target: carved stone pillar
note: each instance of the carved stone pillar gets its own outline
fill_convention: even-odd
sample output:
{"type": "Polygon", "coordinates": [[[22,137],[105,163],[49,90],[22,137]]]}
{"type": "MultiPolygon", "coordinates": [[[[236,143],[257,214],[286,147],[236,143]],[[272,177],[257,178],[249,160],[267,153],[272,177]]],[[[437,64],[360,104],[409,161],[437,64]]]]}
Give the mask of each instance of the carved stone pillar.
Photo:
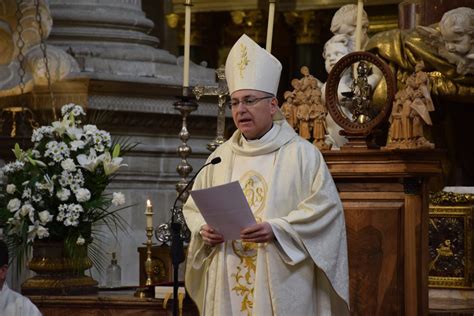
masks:
{"type": "MultiPolygon", "coordinates": [[[[159,39],[147,34],[153,26],[153,22],[146,18],[141,8],[141,0],[103,0],[99,2],[94,0],[51,0],[50,7],[53,18],[54,25],[48,42],[60,47],[77,59],[82,73],[96,79],[159,83],[169,85],[179,85],[182,81],[182,69],[178,64],[177,58],[164,50],[155,48],[159,45],[159,39]]],[[[191,65],[190,74],[190,85],[206,82],[214,82],[214,71],[197,65],[191,65]]]]}

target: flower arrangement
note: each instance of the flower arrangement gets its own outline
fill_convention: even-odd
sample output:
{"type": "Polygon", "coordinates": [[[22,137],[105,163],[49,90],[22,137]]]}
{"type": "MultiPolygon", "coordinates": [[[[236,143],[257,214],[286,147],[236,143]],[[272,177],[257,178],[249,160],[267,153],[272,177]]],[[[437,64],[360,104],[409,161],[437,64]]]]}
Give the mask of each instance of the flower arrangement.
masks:
{"type": "Polygon", "coordinates": [[[82,125],[81,121],[86,115],[81,105],[67,104],[61,108],[62,119],[47,126],[43,126],[34,130],[31,139],[33,147],[27,150],[22,149],[16,144],[14,150],[16,161],[6,164],[0,171],[4,174],[3,186],[0,191],[0,223],[4,225],[5,239],[17,249],[16,255],[25,255],[28,247],[38,240],[64,241],[65,247],[72,253],[82,246],[91,244],[94,240],[96,224],[105,224],[110,228],[124,228],[124,221],[117,212],[121,209],[108,210],[113,205],[118,207],[125,203],[124,195],[118,191],[110,195],[104,192],[116,171],[122,166],[121,149],[119,144],[113,145],[110,134],[94,125],[82,125]]]}

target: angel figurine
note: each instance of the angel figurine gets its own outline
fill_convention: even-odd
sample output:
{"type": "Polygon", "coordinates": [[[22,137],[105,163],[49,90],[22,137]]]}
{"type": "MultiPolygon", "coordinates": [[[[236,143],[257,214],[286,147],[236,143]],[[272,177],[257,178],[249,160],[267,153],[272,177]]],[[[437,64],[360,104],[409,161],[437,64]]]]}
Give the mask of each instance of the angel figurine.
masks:
{"type": "Polygon", "coordinates": [[[436,48],[439,55],[447,60],[450,64],[455,64],[457,73],[461,75],[474,74],[474,13],[474,9],[466,7],[459,7],[445,13],[439,23],[439,29],[431,27],[418,26],[417,30],[429,39],[428,44],[436,48]]]}

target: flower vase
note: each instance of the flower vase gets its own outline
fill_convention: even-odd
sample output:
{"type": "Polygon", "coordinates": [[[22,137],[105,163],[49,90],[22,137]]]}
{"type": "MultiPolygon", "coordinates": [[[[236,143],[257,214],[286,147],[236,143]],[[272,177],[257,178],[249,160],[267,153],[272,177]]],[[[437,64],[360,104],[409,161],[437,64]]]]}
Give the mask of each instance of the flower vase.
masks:
{"type": "Polygon", "coordinates": [[[22,294],[29,295],[75,295],[94,294],[98,292],[98,282],[89,276],[84,276],[84,271],[92,267],[92,263],[86,254],[78,258],[72,258],[66,255],[67,253],[64,248],[64,243],[61,241],[35,241],[33,245],[33,256],[28,264],[28,268],[36,273],[34,277],[27,279],[22,285],[21,290],[22,294]]]}

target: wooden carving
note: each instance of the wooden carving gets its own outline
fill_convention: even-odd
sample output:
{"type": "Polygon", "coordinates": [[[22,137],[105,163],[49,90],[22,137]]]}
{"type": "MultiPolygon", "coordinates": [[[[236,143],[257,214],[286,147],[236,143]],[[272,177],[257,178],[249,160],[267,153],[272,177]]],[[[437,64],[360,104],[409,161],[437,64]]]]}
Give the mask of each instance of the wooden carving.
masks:
{"type": "Polygon", "coordinates": [[[429,112],[434,111],[434,106],[430,96],[429,79],[427,74],[421,70],[424,66],[423,61],[417,63],[415,72],[406,81],[406,87],[400,90],[396,93],[389,122],[391,123],[387,145],[384,149],[411,149],[426,148],[430,149],[434,148],[434,144],[430,142],[425,138],[424,131],[424,125],[432,125],[432,123],[429,112]]]}
{"type": "Polygon", "coordinates": [[[285,101],[282,106],[281,110],[285,116],[289,124],[298,132],[301,137],[310,141],[321,150],[331,149],[331,145],[324,142],[327,134],[326,123],[327,110],[321,99],[321,91],[318,85],[318,80],[309,73],[309,69],[304,65],[301,69],[302,79],[293,79],[291,83],[293,90],[284,92],[285,101]]]}

